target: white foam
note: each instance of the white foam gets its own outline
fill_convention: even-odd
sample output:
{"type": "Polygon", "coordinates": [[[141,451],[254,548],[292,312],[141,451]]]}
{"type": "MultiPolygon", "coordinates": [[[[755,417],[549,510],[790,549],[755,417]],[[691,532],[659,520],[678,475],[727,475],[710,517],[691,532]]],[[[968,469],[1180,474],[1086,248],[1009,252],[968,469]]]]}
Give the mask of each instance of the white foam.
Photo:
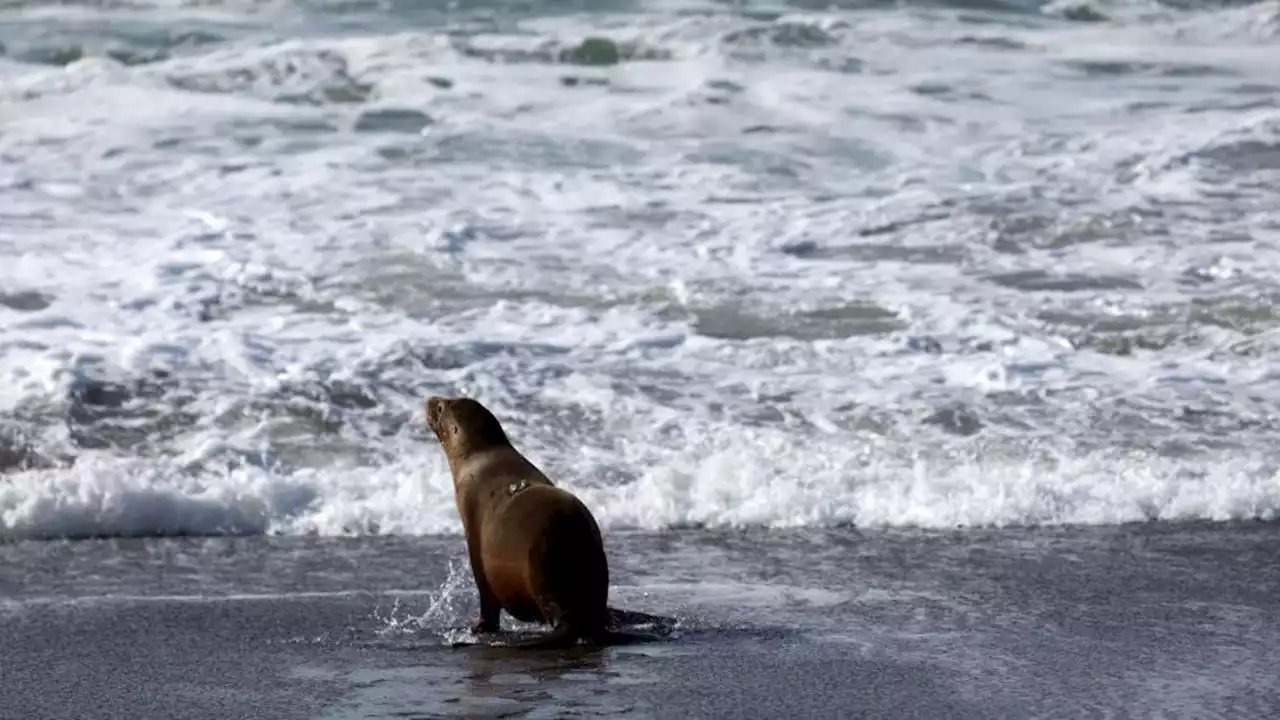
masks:
{"type": "MultiPolygon", "coordinates": [[[[866,447],[845,434],[792,434],[733,428],[693,446],[661,451],[646,445],[631,458],[638,478],[622,486],[600,487],[585,468],[599,466],[599,455],[567,459],[529,453],[542,464],[568,467],[557,479],[585,499],[604,528],[658,530],[681,526],[819,527],[836,525],[919,527],[1103,524],[1143,521],[1276,519],[1280,512],[1280,475],[1274,458],[1216,455],[1190,462],[1137,454],[1102,453],[1031,460],[964,457],[930,459],[866,447]]],[[[191,534],[454,534],[460,532],[447,465],[433,447],[385,466],[281,472],[245,467],[221,472],[183,473],[172,463],[83,454],[73,469],[14,473],[0,487],[0,539],[191,534]]]]}
{"type": "MultiPolygon", "coordinates": [[[[798,13],[774,21],[718,13],[681,16],[664,3],[643,16],[541,17],[512,34],[467,36],[472,48],[546,56],[531,62],[490,63],[433,30],[243,42],[136,67],[91,57],[59,69],[4,61],[0,82],[0,244],[12,259],[0,266],[0,292],[43,292],[47,309],[0,309],[0,411],[30,432],[37,452],[77,459],[71,467],[13,472],[0,479],[0,538],[185,533],[456,533],[449,478],[437,450],[392,428],[430,392],[468,389],[506,414],[520,443],[589,501],[606,527],[1038,524],[1275,517],[1278,461],[1266,438],[1279,396],[1267,350],[1274,329],[1200,326],[1203,345],[1114,355],[1076,346],[1045,314],[1158,319],[1222,296],[1265,297],[1276,288],[1280,235],[1266,223],[1265,189],[1207,173],[1197,155],[1235,141],[1275,142],[1275,110],[1245,102],[1274,77],[1277,55],[1263,42],[1239,49],[1225,41],[1266,36],[1276,3],[1201,15],[1126,10],[1117,22],[966,26],[917,10],[798,13]],[[180,390],[187,424],[157,444],[109,452],[77,448],[68,434],[68,392],[91,379],[138,380],[162,371],[180,390]],[[378,390],[375,409],[311,408],[338,417],[326,436],[293,416],[258,417],[256,406],[297,385],[337,379],[378,390]],[[559,50],[592,35],[607,35],[667,58],[588,68],[547,62],[559,50]],[[1124,277],[1142,288],[1035,291],[996,285],[989,276],[1030,271],[1124,277]],[[814,313],[840,318],[871,304],[906,330],[859,335],[855,321],[814,340],[791,330],[814,313]],[[432,120],[422,132],[357,133],[358,115],[369,106],[421,111],[432,120]],[[1078,65],[1129,62],[1218,68],[1172,81],[1142,74],[1088,79],[1078,65]],[[964,441],[922,422],[943,408],[977,408],[985,435],[964,441]],[[1168,209],[1168,234],[1137,232],[1132,207],[1168,209]],[[372,82],[368,104],[298,102],[309,93],[353,92],[372,82]],[[729,34],[762,29],[817,39],[791,48],[729,34]],[[1088,220],[1100,238],[1054,246],[1045,238],[1088,220]],[[1196,448],[1175,458],[1118,449],[1168,443],[1196,448]],[[1180,420],[1182,410],[1222,413],[1223,427],[1180,420]],[[893,254],[931,249],[956,259],[917,263],[893,254]],[[556,430],[551,410],[600,416],[556,430]],[[748,327],[747,339],[720,339],[706,323],[748,327]],[[1135,115],[1132,103],[1164,103],[1176,111],[1135,115]],[[911,350],[915,336],[936,340],[940,353],[911,350]],[[1025,220],[1034,230],[1009,239],[1003,225],[1025,220]],[[1230,230],[1248,241],[1208,242],[1210,234],[1230,230]],[[405,356],[446,355],[434,365],[405,356]]],[[[227,8],[217,23],[269,23],[296,16],[227,8]]]]}

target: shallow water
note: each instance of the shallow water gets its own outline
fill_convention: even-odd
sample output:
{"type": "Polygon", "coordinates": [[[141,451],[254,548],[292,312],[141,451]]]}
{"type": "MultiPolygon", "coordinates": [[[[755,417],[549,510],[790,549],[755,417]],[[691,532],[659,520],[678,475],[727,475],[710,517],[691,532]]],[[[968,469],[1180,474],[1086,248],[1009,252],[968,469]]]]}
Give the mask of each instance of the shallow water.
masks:
{"type": "Polygon", "coordinates": [[[0,546],[0,559],[25,575],[0,582],[0,639],[6,648],[5,717],[319,718],[620,716],[625,717],[889,717],[1038,718],[1121,717],[1262,718],[1280,711],[1275,665],[1280,658],[1280,576],[1272,559],[1279,536],[1273,523],[1020,531],[692,531],[612,534],[613,604],[675,617],[677,628],[665,639],[598,650],[524,651],[476,646],[464,629],[477,609],[458,538],[276,538],[83,541],[0,546]]]}

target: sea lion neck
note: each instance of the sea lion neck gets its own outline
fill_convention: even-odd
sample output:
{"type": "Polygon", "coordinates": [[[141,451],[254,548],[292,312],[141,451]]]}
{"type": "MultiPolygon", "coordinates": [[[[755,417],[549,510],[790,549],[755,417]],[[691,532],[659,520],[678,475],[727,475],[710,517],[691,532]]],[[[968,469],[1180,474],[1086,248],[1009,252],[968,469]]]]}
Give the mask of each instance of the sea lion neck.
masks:
{"type": "Polygon", "coordinates": [[[449,438],[448,442],[444,444],[449,457],[461,461],[492,450],[512,447],[505,434],[495,435],[473,435],[468,431],[463,431],[449,438]]]}

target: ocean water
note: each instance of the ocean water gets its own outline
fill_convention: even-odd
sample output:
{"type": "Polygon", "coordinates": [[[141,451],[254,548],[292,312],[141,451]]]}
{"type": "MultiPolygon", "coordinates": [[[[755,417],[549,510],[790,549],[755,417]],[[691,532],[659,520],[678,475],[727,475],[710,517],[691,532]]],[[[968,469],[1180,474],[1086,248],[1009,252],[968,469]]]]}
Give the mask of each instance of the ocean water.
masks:
{"type": "MultiPolygon", "coordinates": [[[[371,683],[427,681],[404,670],[403,633],[433,649],[436,674],[470,650],[443,651],[474,610],[469,577],[452,570],[462,548],[448,467],[423,423],[422,399],[436,393],[477,396],[499,415],[519,448],[590,505],[608,538],[620,602],[682,618],[686,634],[621,662],[616,706],[509,696],[525,711],[699,716],[761,712],[939,717],[1269,717],[1276,704],[1280,470],[1280,3],[1188,0],[887,2],[240,0],[16,0],[0,4],[0,627],[35,667],[70,647],[162,648],[193,683],[182,628],[218,627],[216,651],[272,665],[273,652],[379,653],[400,670],[371,683]],[[630,691],[698,681],[673,707],[630,691]],[[871,655],[916,668],[903,675],[863,664],[871,655]],[[392,595],[408,604],[390,616],[377,609],[392,595]],[[731,705],[699,705],[714,686],[731,705]],[[146,629],[179,616],[170,637],[146,629]]],[[[26,675],[12,717],[168,717],[241,716],[280,687],[237,697],[231,667],[192,704],[93,706],[115,684],[100,658],[81,657],[82,700],[41,706],[58,680],[26,675]]],[[[381,717],[348,671],[295,670],[332,691],[281,701],[271,717],[381,717]]],[[[425,717],[488,711],[403,692],[400,699],[425,717]]]]}

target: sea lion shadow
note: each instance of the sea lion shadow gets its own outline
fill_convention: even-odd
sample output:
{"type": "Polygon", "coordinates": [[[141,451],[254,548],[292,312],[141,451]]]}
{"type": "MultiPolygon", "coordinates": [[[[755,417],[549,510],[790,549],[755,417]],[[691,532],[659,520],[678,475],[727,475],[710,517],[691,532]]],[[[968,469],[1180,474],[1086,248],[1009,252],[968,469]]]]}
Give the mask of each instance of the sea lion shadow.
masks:
{"type": "Polygon", "coordinates": [[[706,642],[783,642],[807,635],[806,631],[796,627],[700,621],[697,617],[673,618],[640,614],[627,616],[632,622],[611,622],[609,637],[597,642],[582,641],[567,648],[517,647],[522,640],[539,638],[548,632],[545,628],[530,624],[525,624],[493,634],[473,635],[469,630],[460,628],[445,633],[440,637],[447,648],[459,650],[471,650],[488,659],[514,658],[528,654],[543,657],[554,654],[568,662],[609,655],[602,651],[618,647],[622,652],[661,656],[698,653],[697,646],[706,642]]]}
{"type": "MultiPolygon", "coordinates": [[[[608,631],[605,636],[593,642],[581,641],[570,647],[561,650],[577,651],[590,648],[602,648],[660,642],[680,636],[681,622],[675,618],[619,609],[610,607],[608,631]]],[[[523,625],[496,633],[473,634],[468,631],[455,630],[447,633],[442,639],[452,648],[469,647],[474,646],[523,652],[541,649],[518,647],[521,643],[544,636],[548,631],[535,625],[523,625]]]]}

